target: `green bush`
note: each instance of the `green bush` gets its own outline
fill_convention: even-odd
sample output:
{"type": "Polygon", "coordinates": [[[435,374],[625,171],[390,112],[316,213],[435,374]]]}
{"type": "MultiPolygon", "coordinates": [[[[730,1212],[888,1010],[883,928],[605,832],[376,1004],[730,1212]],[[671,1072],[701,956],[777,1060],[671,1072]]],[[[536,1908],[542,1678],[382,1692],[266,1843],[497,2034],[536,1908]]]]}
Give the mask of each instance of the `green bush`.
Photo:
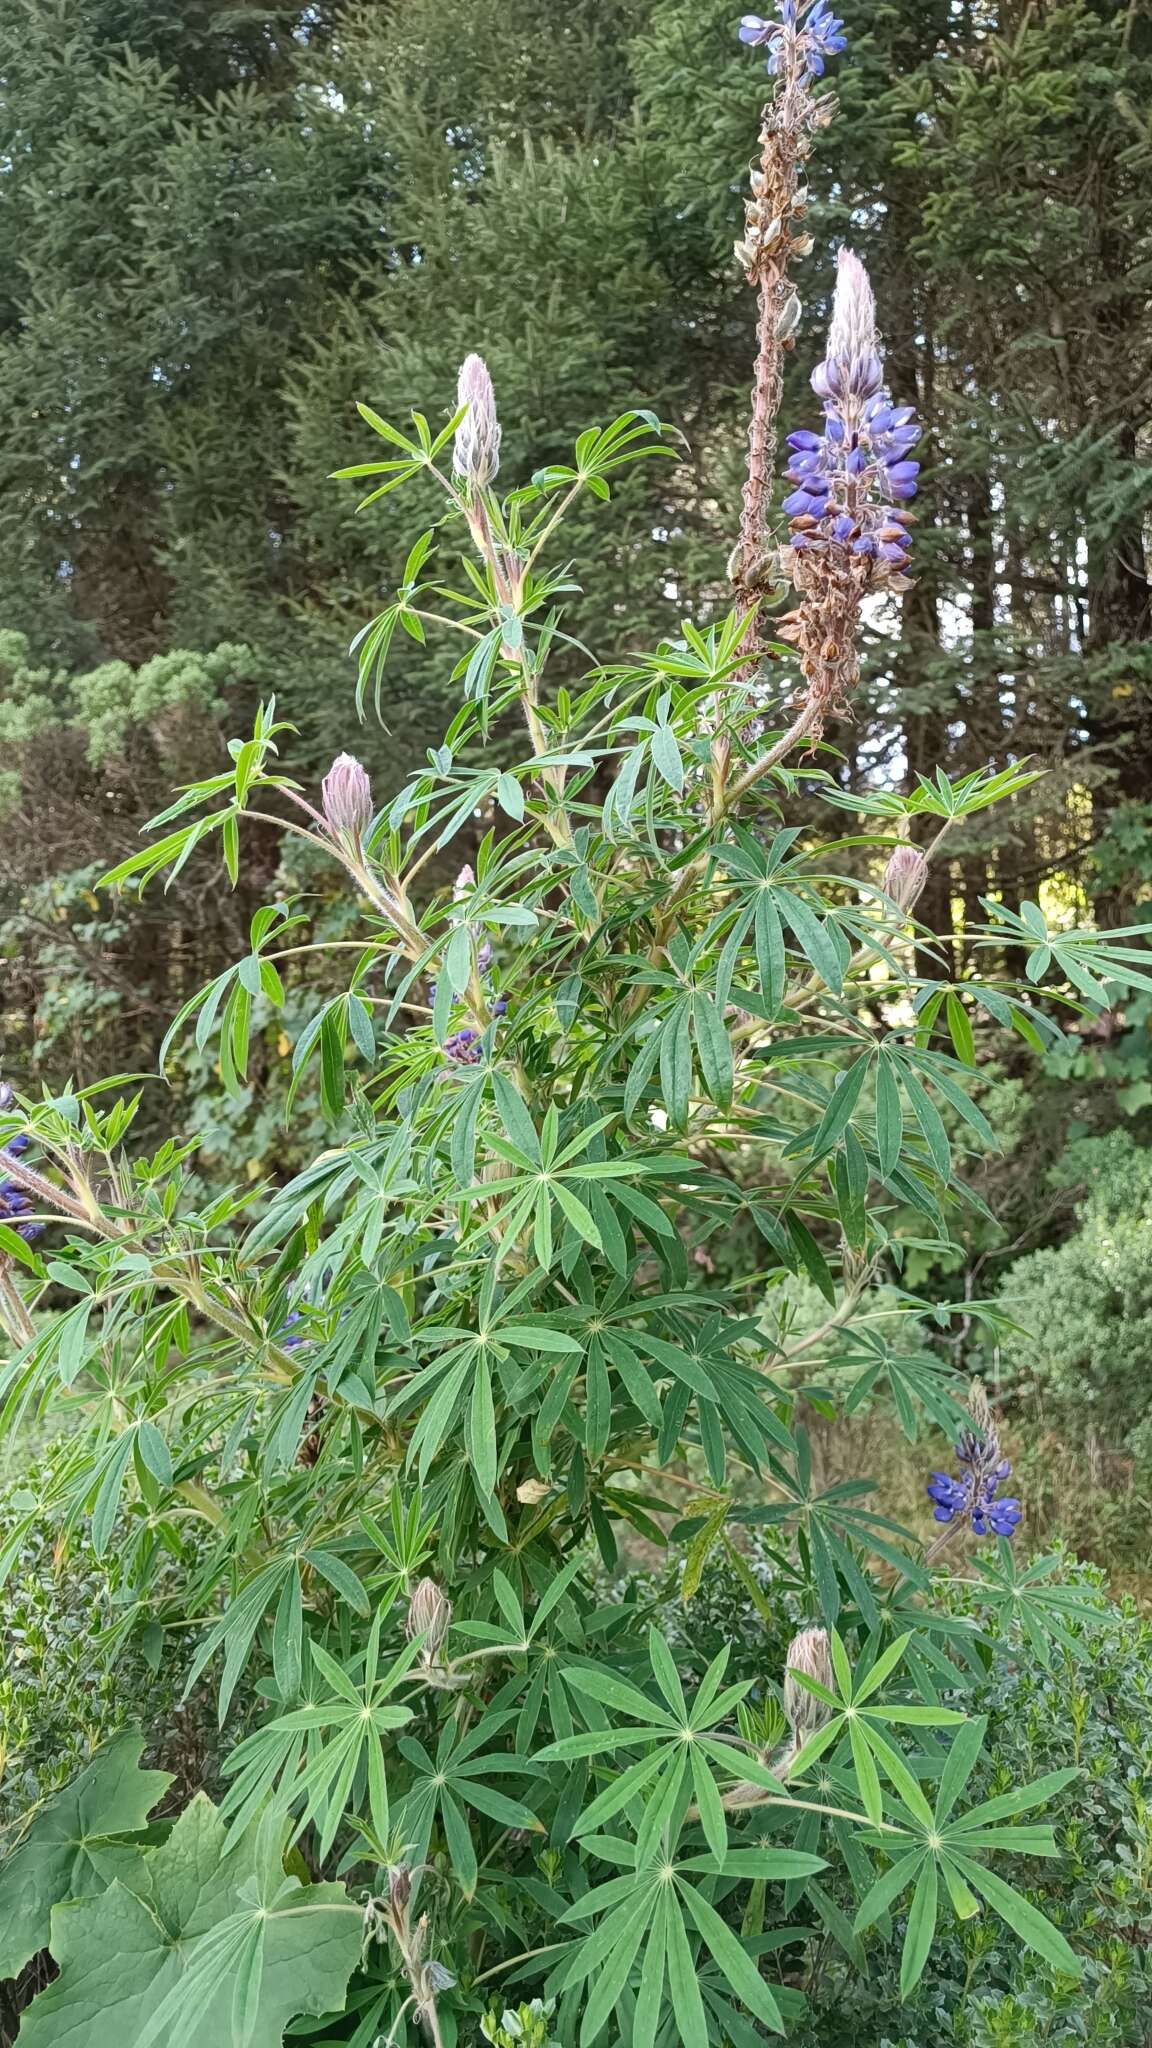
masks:
{"type": "MultiPolygon", "coordinates": [[[[977,1706],[1020,1656],[933,1599],[966,1537],[1020,1522],[988,1397],[943,1356],[901,1348],[861,1305],[970,1199],[965,1166],[996,1139],[975,1097],[984,1045],[1059,1040],[1049,1009],[1144,975],[1115,936],[1050,923],[1036,903],[992,904],[975,974],[926,980],[919,967],[936,934],[913,917],[945,830],[1032,783],[1020,766],[849,797],[813,753],[859,680],[861,622],[905,588],[915,424],[886,398],[868,275],[842,250],[823,365],[826,435],[795,435],[787,544],[767,561],[767,459],[783,351],[802,312],[781,268],[806,244],[801,164],[834,105],[811,90],[841,38],[823,7],[781,24],[780,101],[764,122],[739,253],[762,302],[751,452],[731,612],[567,687],[551,663],[573,574],[553,538],[565,514],[675,451],[650,411],[624,412],[510,494],[495,491],[502,430],[486,365],[468,356],[449,423],[402,431],[368,409],[367,506],[403,484],[438,506],[360,644],[362,706],[403,644],[451,634],[461,701],[444,740],[382,809],[363,764],[342,752],[311,796],[283,773],[272,702],[220,771],[185,787],[106,885],[190,884],[189,862],[217,850],[232,884],[270,819],[343,874],[357,909],[349,940],[302,936],[307,907],[272,887],[229,968],[184,999],[164,1042],[214,1046],[224,1093],[242,1101],[262,1037],[288,1001],[280,963],[336,952],[348,978],[299,1025],[291,1089],[315,1073],[324,1138],[288,1184],[204,1190],[184,1130],[147,1153],[117,1085],[0,1102],[9,1223],[0,1227],[0,1316],[12,1339],[6,1414],[64,1403],[80,1422],[47,1488],[63,1533],[87,1523],[119,1616],[106,1638],[195,1681],[211,1667],[231,1740],[220,1807],[198,1792],[169,1825],[167,1774],[141,1771],[138,1739],[115,1740],[29,1821],[0,1870],[0,1976],[50,1951],[60,1973],[28,2006],[20,2048],[45,2048],[81,2027],[128,2048],[274,2048],[291,2018],[298,2040],[454,2048],[478,2030],[551,2032],[564,2048],[736,2048],[874,1998],[918,2011],[933,1943],[1021,1944],[1074,1982],[1093,1931],[1033,1902],[1073,1766],[1001,1785],[977,1706]],[[758,1615],[772,1608],[771,1667],[730,1683],[728,1643],[702,1669],[698,1644],[668,1642],[651,1597],[599,1598],[591,1548],[614,1571],[621,1540],[668,1533],[692,1587],[726,1555],[758,1615]],[[937,1476],[910,1529],[873,1512],[862,1476],[825,1485],[804,1420],[885,1402],[910,1440],[923,1413],[959,1437],[960,1477],[937,1476]],[[800,775],[862,815],[874,879],[851,878],[795,802],[800,775]],[[771,1329],[758,1311],[784,1275],[822,1296],[771,1329]],[[762,592],[788,578],[799,603],[763,638],[762,592]],[[717,1279],[712,1243],[753,1244],[753,1270],[717,1279]],[[749,1531],[761,1531],[772,1587],[740,1567],[749,1531]],[[520,759],[489,743],[515,716],[525,728],[520,759]],[[451,889],[431,865],[465,834],[451,889]],[[252,1727],[235,1726],[242,1683],[261,1701],[252,1727]]],[[[980,1596],[1042,1658],[1068,1643],[1075,1596],[1013,1573],[1009,1547],[982,1567],[980,1596]]]]}
{"type": "Polygon", "coordinates": [[[1143,1468],[1152,1469],[1152,1156],[1124,1130],[1071,1145],[1060,1170],[1065,1181],[1083,1182],[1085,1191],[1078,1210],[1078,1226],[1062,1245],[1029,1253],[1014,1263],[1001,1284],[1000,1301],[1027,1334],[1006,1334],[1001,1358],[1010,1384],[1034,1396],[1035,1411],[1056,1430],[1073,1436],[1095,1460],[1106,1451],[1125,1451],[1143,1468]]]}
{"type": "MultiPolygon", "coordinates": [[[[0,1666],[0,1835],[74,1778],[100,1747],[125,1730],[146,1726],[151,1757],[173,1773],[179,1797],[216,1778],[217,1734],[211,1700],[203,1687],[181,1701],[192,1653],[155,1658],[156,1639],[126,1629],[116,1598],[114,1561],[96,1557],[86,1523],[81,1523],[61,1542],[58,1518],[45,1511],[28,1520],[40,1495],[52,1487],[50,1456],[42,1452],[14,1479],[12,1457],[0,1477],[0,1557],[9,1569],[3,1592],[2,1659],[0,1666]]],[[[185,1539],[184,1564],[190,1569],[195,1546],[185,1539]]]]}

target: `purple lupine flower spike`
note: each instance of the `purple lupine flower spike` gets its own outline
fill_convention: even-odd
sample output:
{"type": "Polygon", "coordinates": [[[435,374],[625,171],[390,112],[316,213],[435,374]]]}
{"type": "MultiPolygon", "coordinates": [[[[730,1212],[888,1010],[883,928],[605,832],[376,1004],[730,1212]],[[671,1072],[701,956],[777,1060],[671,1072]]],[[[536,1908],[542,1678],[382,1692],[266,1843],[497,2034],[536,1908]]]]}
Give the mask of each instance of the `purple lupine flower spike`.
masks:
{"type": "Polygon", "coordinates": [[[782,505],[792,524],[788,545],[781,553],[781,565],[802,597],[800,607],[782,621],[778,634],[799,646],[805,677],[818,715],[817,734],[827,712],[842,708],[859,677],[858,628],[862,600],[871,589],[906,590],[911,515],[904,503],[915,494],[919,466],[909,455],[920,433],[911,407],[894,407],[885,390],[872,289],[864,266],[851,250],[841,249],[825,357],[812,372],[811,385],[824,402],[823,432],[802,430],[787,437],[790,454],[786,475],[793,488],[782,505]]]}
{"type": "Polygon", "coordinates": [[[963,1431],[956,1446],[956,1458],[966,1469],[957,1477],[938,1472],[932,1474],[926,1490],[934,1505],[934,1519],[943,1524],[966,1521],[977,1536],[1011,1538],[1023,1515],[1018,1497],[1000,1496],[1000,1489],[1011,1474],[1011,1462],[1001,1458],[999,1438],[987,1399],[980,1381],[973,1381],[968,1404],[975,1428],[963,1431]]]}
{"type": "Polygon", "coordinates": [[[776,19],[767,19],[755,14],[747,14],[742,17],[738,32],[741,42],[754,47],[766,46],[768,50],[767,69],[771,75],[792,74],[802,81],[822,76],[827,58],[839,54],[846,46],[843,21],[835,17],[827,0],[780,0],[776,19]]]}
{"type": "MultiPolygon", "coordinates": [[[[28,1191],[11,1179],[0,1179],[0,1220],[8,1223],[26,1242],[31,1243],[41,1236],[45,1226],[37,1221],[17,1221],[33,1208],[32,1198],[28,1191]]],[[[0,1151],[0,1167],[5,1158],[18,1158],[28,1150],[31,1140],[25,1132],[10,1138],[0,1151]]],[[[9,1083],[0,1083],[0,1110],[8,1110],[14,1105],[15,1095],[9,1083]]]]}
{"type": "Polygon", "coordinates": [[[876,336],[874,299],[865,267],[851,250],[841,248],[825,359],[812,371],[812,387],[825,404],[824,434],[802,431],[789,436],[790,461],[786,473],[794,488],[782,507],[799,526],[793,530],[792,545],[806,553],[835,543],[876,568],[868,570],[870,580],[889,583],[906,566],[909,540],[902,503],[915,495],[920,464],[909,458],[920,432],[912,407],[894,408],[883,388],[883,369],[876,336]]]}

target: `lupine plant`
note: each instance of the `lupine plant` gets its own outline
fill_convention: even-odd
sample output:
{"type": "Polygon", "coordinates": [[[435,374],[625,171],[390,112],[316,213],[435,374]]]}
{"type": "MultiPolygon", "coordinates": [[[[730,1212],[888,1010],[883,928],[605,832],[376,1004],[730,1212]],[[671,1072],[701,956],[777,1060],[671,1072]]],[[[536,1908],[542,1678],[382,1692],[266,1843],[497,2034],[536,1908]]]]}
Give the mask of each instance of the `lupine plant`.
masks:
{"type": "MultiPolygon", "coordinates": [[[[1131,934],[1049,931],[1037,907],[990,904],[957,979],[951,948],[913,919],[927,869],[951,825],[1024,786],[1027,766],[864,796],[842,790],[829,728],[852,713],[864,611],[883,629],[910,577],[915,420],[887,386],[871,288],[857,256],[841,251],[825,352],[811,380],[823,423],[791,433],[782,537],[771,513],[782,363],[803,318],[789,268],[806,249],[803,161],[837,107],[816,83],[846,38],[823,0],[785,0],[775,20],[743,19],[773,78],[738,256],[758,297],[758,339],[746,483],[727,614],[696,613],[665,643],[572,673],[561,522],[636,462],[678,458],[673,431],[642,410],[583,433],[572,457],[500,496],[498,403],[482,359],[469,356],[448,423],[400,428],[360,407],[380,446],[345,475],[369,480],[364,506],[404,485],[436,506],[359,650],[362,711],[400,635],[453,648],[460,703],[446,736],[382,809],[354,755],[341,753],[314,798],[283,771],[273,704],[215,778],[184,789],[108,884],[177,888],[192,849],[214,845],[235,882],[250,819],[302,837],[345,873],[363,930],[329,949],[330,990],[294,1046],[295,1079],[316,1063],[332,1142],[296,1179],[194,1203],[181,1141],[140,1157],[122,1084],[4,1106],[0,1305],[13,1345],[3,1378],[4,1426],[64,1399],[75,1422],[53,1477],[61,1546],[84,1519],[116,1591],[104,1654],[146,1632],[157,1660],[193,1630],[192,1684],[215,1683],[225,1744],[239,1684],[259,1703],[225,1757],[226,1795],[148,1824],[166,1783],[122,1737],[65,1793],[13,1829],[0,1878],[0,1976],[50,1948],[59,1972],[26,2011],[22,2043],[190,2044],[371,2043],[752,2044],[895,1941],[906,1991],[924,1971],[939,1916],[997,1915],[1056,1972],[1079,1973],[1074,1947],[1027,1896],[1031,1859],[1057,1852],[1051,1823],[1022,1818],[1059,1797],[1068,1770],[967,1802],[985,1724],[964,1709],[982,1638],[933,1604],[932,1560],[943,1539],[1000,1537],[1000,1583],[1017,1519],[991,1407],[943,1362],[916,1370],[856,1315],[878,1274],[897,1292],[908,1237],[943,1239],[969,1156],[995,1140],[971,1092],[982,1041],[997,1031],[1055,1043],[1056,1015],[1106,1002],[1105,982],[1152,985],[1131,934]],[[602,1596],[635,1537],[682,1552],[684,1598],[755,1523],[808,1618],[781,1668],[732,1685],[723,1650],[694,1683],[643,1601],[602,1596]],[[966,1479],[932,1478],[921,1532],[875,1512],[866,1479],[819,1488],[804,1416],[886,1393],[906,1426],[917,1407],[959,1436],[966,1479]],[[827,1314],[793,1343],[765,1335],[763,1295],[795,1274],[820,1290],[827,1314]],[[857,815],[849,838],[822,844],[805,822],[812,794],[857,815]],[[727,1238],[755,1245],[747,1274],[721,1287],[708,1248],[727,1238]]],[[[253,918],[249,951],[173,1020],[217,1053],[222,1087],[242,1086],[252,1023],[281,1003],[292,960],[310,952],[304,907],[278,901],[253,918]]]]}

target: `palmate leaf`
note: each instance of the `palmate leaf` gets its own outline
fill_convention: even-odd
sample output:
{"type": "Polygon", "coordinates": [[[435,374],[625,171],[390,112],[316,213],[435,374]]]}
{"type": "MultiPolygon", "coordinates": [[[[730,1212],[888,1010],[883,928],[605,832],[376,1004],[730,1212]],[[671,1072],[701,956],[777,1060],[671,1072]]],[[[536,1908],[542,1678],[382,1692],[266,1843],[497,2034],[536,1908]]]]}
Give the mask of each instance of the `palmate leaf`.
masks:
{"type": "Polygon", "coordinates": [[[444,1723],[434,1760],[421,1743],[402,1736],[397,1747],[417,1773],[398,1813],[398,1827],[412,1865],[418,1866],[426,1860],[429,1838],[438,1813],[451,1856],[453,1874],[467,1898],[475,1892],[478,1875],[478,1861],[465,1808],[494,1820],[500,1827],[542,1833],[542,1825],[530,1807],[489,1782],[493,1778],[531,1779],[543,1775],[541,1765],[526,1757],[505,1751],[486,1751],[483,1746],[517,1717],[512,1710],[487,1715],[471,1729],[463,1732],[455,1719],[444,1723]]]}
{"type": "Polygon", "coordinates": [[[844,1412],[851,1415],[864,1401],[871,1398],[882,1381],[886,1381],[901,1428],[909,1443],[917,1441],[919,1408],[940,1427],[954,1436],[967,1422],[965,1403],[966,1383],[953,1367],[928,1352],[905,1354],[889,1350],[885,1342],[866,1332],[850,1335],[841,1352],[829,1360],[830,1365],[847,1367],[858,1362],[861,1369],[844,1395],[844,1412]]]}
{"type": "MultiPolygon", "coordinates": [[[[694,1878],[721,1876],[721,1867],[712,1855],[691,1855],[676,1863],[664,1854],[657,1860],[636,1859],[635,1869],[592,1890],[559,1916],[561,1926],[600,1916],[596,1927],[566,1955],[550,1980],[550,1989],[569,1989],[592,1979],[579,2039],[582,2048],[589,2048],[617,2008],[632,2003],[631,2048],[653,2048],[663,2019],[670,2005],[678,2041],[688,2048],[708,2048],[709,2025],[699,1983],[701,1951],[737,2001],[773,2032],[783,2032],[780,2005],[743,1938],[721,1917],[694,1878]]],[[[820,1857],[785,1849],[761,1848],[740,1851],[739,1875],[748,1881],[785,1883],[809,1877],[826,1866],[820,1857]]],[[[628,1846],[621,1844],[621,1861],[628,1856],[628,1846]]]]}
{"type": "Polygon", "coordinates": [[[878,1771],[883,1771],[921,1820],[930,1819],[930,1813],[908,1764],[882,1731],[886,1724],[921,1726],[956,1726],[967,1718],[959,1711],[934,1704],[885,1702],[876,1697],[899,1668],[911,1639],[908,1633],[896,1639],[864,1673],[853,1674],[840,1636],[833,1630],[830,1637],[835,1691],[829,1690],[799,1668],[789,1674],[795,1683],[821,1701],[829,1713],[824,1723],[802,1746],[792,1767],[791,1779],[800,1779],[816,1760],[847,1735],[862,1803],[873,1822],[881,1823],[885,1809],[878,1771]]]}
{"type": "Polygon", "coordinates": [[[170,1773],[138,1769],[144,1740],[127,1734],[99,1753],[78,1778],[48,1801],[17,1850],[0,1865],[0,1978],[14,1977],[35,1954],[48,1945],[51,1909],[55,1903],[102,1890],[117,1859],[109,1855],[108,1838],[130,1834],[145,1827],[148,1815],[172,1781],[170,1773]]]}
{"type": "Polygon", "coordinates": [[[411,1708],[392,1702],[391,1695],[408,1674],[422,1647],[421,1635],[400,1650],[386,1670],[378,1676],[381,1630],[385,1609],[379,1609],[370,1631],[357,1683],[319,1642],[310,1643],[312,1663],[330,1695],[275,1719],[246,1738],[226,1759],[225,1770],[234,1779],[221,1807],[221,1815],[231,1819],[234,1833],[245,1829],[278,1785],[284,1803],[298,1809],[297,1832],[316,1825],[322,1861],[357,1799],[364,1798],[376,1838],[386,1841],[389,1828],[389,1798],[383,1756],[384,1739],[411,1719],[411,1708]]]}
{"type": "Polygon", "coordinates": [[[720,1738],[716,1731],[733,1720],[751,1682],[722,1687],[728,1649],[714,1657],[696,1691],[686,1699],[670,1650],[658,1631],[649,1629],[648,1646],[653,1685],[649,1694],[605,1665],[569,1665],[563,1676],[590,1726],[562,1736],[537,1754],[537,1763],[600,1759],[609,1780],[571,1821],[572,1837],[590,1836],[636,1803],[641,1855],[649,1850],[678,1807],[692,1798],[718,1869],[727,1857],[727,1828],[721,1790],[748,1778],[783,1798],[783,1787],[744,1745],[720,1738]],[[620,1752],[642,1752],[634,1761],[623,1761],[620,1752]],[[606,1709],[613,1725],[604,1725],[606,1709]]]}
{"type": "Polygon", "coordinates": [[[54,1908],[50,1944],[61,1974],[32,2004],[20,2025],[22,2048],[92,2048],[97,2040],[125,2048],[192,2048],[192,2044],[219,2044],[219,2048],[279,2048],[287,2023],[298,2015],[339,2011],[361,1951],[363,1914],[339,1884],[304,1885],[283,1873],[277,1827],[254,1830],[232,1846],[211,1802],[200,1793],[183,1813],[165,1844],[136,1852],[121,1864],[116,1880],[100,1894],[54,1908]]]}
{"type": "Polygon", "coordinates": [[[1020,1629],[1038,1659],[1046,1665],[1050,1660],[1052,1644],[1056,1644],[1069,1655],[1080,1659],[1088,1652],[1089,1640],[1085,1633],[1075,1634],[1072,1624],[1093,1621],[1098,1611],[1072,1588],[1052,1581],[1062,1568],[1062,1561],[1056,1553],[1037,1558],[1027,1565],[1020,1564],[1006,1539],[998,1540],[996,1562],[986,1557],[977,1562],[980,1603],[995,1612],[1006,1635],[1020,1629]]]}
{"type": "Polygon", "coordinates": [[[1056,1771],[954,1817],[954,1811],[980,1755],[987,1721],[976,1717],[959,1730],[943,1763],[933,1811],[908,1771],[887,1772],[896,1794],[885,1799],[886,1835],[879,1838],[894,1862],[864,1896],[853,1925],[857,1935],[879,1922],[915,1879],[916,1886],[907,1920],[901,1966],[901,1993],[906,1998],[922,1975],[932,1941],[942,1876],[946,1894],[962,1919],[978,1911],[977,1893],[998,1913],[1018,1939],[1072,1979],[1082,1976],[1082,1966],[1062,1933],[1019,1892],[983,1864],[988,1850],[1048,1856],[1056,1853],[1051,1827],[1040,1824],[1003,1828],[992,1824],[1042,1805],[1080,1774],[1074,1768],[1056,1771]]]}
{"type": "Polygon", "coordinates": [[[782,1499],[767,1506],[732,1509],[730,1522],[781,1529],[796,1523],[801,1561],[823,1621],[834,1627],[840,1613],[842,1586],[847,1588],[868,1626],[875,1627],[879,1618],[878,1599],[856,1555],[856,1546],[881,1558],[903,1581],[926,1589],[929,1577],[921,1565],[897,1544],[915,1540],[898,1524],[863,1507],[860,1502],[875,1490],[873,1480],[845,1480],[821,1492],[814,1489],[810,1439],[802,1427],[793,1431],[797,1456],[794,1472],[778,1459],[772,1466],[773,1479],[782,1499]]]}

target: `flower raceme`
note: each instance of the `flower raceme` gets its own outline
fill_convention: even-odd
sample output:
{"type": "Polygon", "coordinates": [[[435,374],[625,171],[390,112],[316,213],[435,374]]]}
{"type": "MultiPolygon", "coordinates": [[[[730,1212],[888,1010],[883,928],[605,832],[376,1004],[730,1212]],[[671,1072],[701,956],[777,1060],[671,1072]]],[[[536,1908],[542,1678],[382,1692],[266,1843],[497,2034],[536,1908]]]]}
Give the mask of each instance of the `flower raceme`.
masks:
{"type": "Polygon", "coordinates": [[[873,297],[865,266],[851,250],[841,248],[826,358],[815,367],[811,381],[826,410],[823,431],[800,430],[787,437],[791,455],[787,475],[795,487],[782,508],[791,516],[793,552],[841,550],[860,561],[899,572],[907,566],[909,540],[904,503],[915,495],[920,465],[909,454],[921,434],[911,406],[894,407],[884,388],[873,297]]]}
{"type": "MultiPolygon", "coordinates": [[[[0,1220],[8,1222],[26,1242],[32,1242],[41,1235],[44,1227],[40,1222],[20,1220],[34,1205],[30,1195],[13,1180],[6,1178],[0,1181],[0,1220]]],[[[0,1153],[0,1167],[8,1157],[17,1157],[27,1149],[30,1141],[27,1137],[20,1136],[10,1140],[0,1153]]]]}
{"type": "Polygon", "coordinates": [[[753,13],[742,16],[739,32],[742,42],[754,47],[766,46],[768,50],[767,69],[772,76],[794,74],[802,79],[822,77],[827,59],[843,51],[847,43],[843,21],[835,17],[827,0],[813,0],[806,7],[803,0],[781,0],[778,17],[771,21],[753,13]]]}
{"type": "MultiPolygon", "coordinates": [[[[16,1221],[35,1206],[27,1190],[9,1177],[0,1181],[0,1221],[10,1224],[25,1241],[31,1243],[42,1234],[44,1226],[36,1221],[16,1221]]],[[[0,1168],[5,1160],[18,1158],[28,1150],[31,1140],[22,1134],[11,1139],[0,1151],[0,1168]]],[[[0,1111],[11,1110],[15,1100],[14,1092],[8,1083],[0,1083],[0,1111]]]]}
{"type": "Polygon", "coordinates": [[[986,1395],[980,1381],[973,1381],[968,1406],[974,1427],[962,1432],[955,1448],[956,1459],[967,1469],[957,1478],[940,1472],[933,1473],[926,1489],[934,1505],[934,1520],[948,1525],[967,1521],[977,1536],[994,1535],[1010,1539],[1021,1519],[1020,1501],[1014,1497],[1000,1497],[1000,1488],[1011,1475],[1011,1463],[1000,1456],[1001,1445],[986,1395]]]}
{"type": "Polygon", "coordinates": [[[862,600],[871,589],[906,590],[910,515],[905,502],[915,494],[919,465],[909,455],[919,435],[912,406],[894,407],[885,390],[873,295],[865,267],[851,250],[841,249],[826,354],[811,375],[813,388],[824,403],[824,431],[800,430],[789,436],[788,480],[795,486],[782,507],[790,516],[790,543],[781,550],[780,567],[802,597],[799,607],[781,621],[779,635],[797,646],[812,713],[811,738],[818,737],[827,714],[842,710],[859,677],[858,637],[862,600]]]}
{"type": "MultiPolygon", "coordinates": [[[[933,1474],[926,1490],[934,1505],[934,1519],[942,1523],[968,1519],[976,1536],[994,1535],[1010,1538],[1021,1520],[1020,1500],[1010,1497],[998,1498],[999,1487],[1011,1474],[1011,1463],[1004,1459],[989,1471],[978,1462],[958,1478],[942,1473],[933,1474]]],[[[963,1460],[964,1453],[957,1447],[957,1456],[963,1460]]]]}

